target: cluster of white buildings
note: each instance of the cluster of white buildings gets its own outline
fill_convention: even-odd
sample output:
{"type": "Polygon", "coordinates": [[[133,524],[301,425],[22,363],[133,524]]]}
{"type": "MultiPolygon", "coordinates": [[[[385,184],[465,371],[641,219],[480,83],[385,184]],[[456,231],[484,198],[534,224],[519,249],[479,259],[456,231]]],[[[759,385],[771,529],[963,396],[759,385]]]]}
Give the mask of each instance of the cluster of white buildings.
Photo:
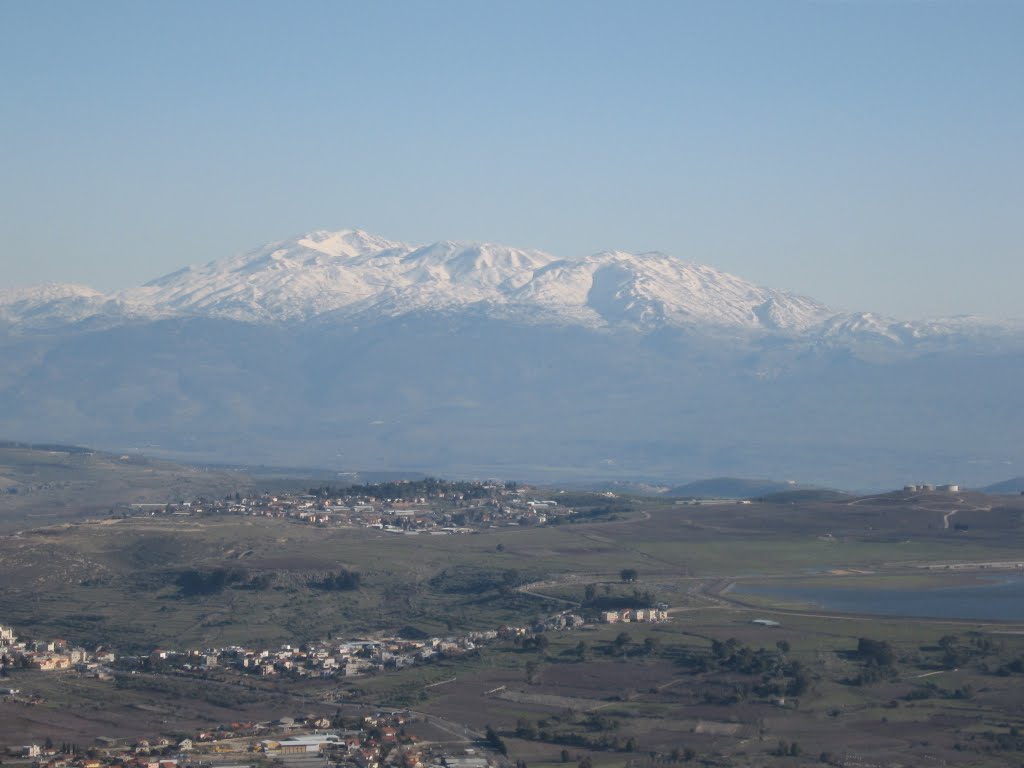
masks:
{"type": "Polygon", "coordinates": [[[667,609],[653,608],[625,608],[620,610],[603,612],[600,617],[603,623],[655,623],[669,621],[669,615],[667,609]]]}
{"type": "Polygon", "coordinates": [[[99,676],[105,675],[101,665],[112,663],[116,658],[114,654],[102,648],[90,652],[83,648],[70,646],[65,640],[57,639],[38,641],[30,643],[19,641],[12,628],[0,626],[0,667],[21,665],[36,669],[48,671],[76,669],[82,672],[91,672],[99,676]]]}
{"type": "Polygon", "coordinates": [[[369,496],[347,496],[323,498],[307,494],[265,494],[232,500],[198,500],[173,504],[130,504],[131,512],[182,518],[211,514],[227,514],[291,519],[300,522],[324,526],[369,527],[395,533],[448,535],[459,533],[470,533],[479,528],[494,527],[544,525],[558,517],[569,515],[574,511],[551,500],[528,500],[522,490],[509,490],[494,486],[480,486],[487,488],[491,497],[468,499],[456,492],[404,499],[369,496]]]}
{"type": "Polygon", "coordinates": [[[253,649],[237,646],[220,649],[179,651],[156,649],[149,656],[150,666],[163,664],[194,670],[223,667],[263,676],[287,674],[315,677],[344,677],[404,668],[438,657],[462,655],[494,640],[526,632],[525,628],[503,628],[499,630],[469,633],[462,636],[416,640],[397,638],[308,643],[299,647],[284,645],[275,650],[253,649]]]}

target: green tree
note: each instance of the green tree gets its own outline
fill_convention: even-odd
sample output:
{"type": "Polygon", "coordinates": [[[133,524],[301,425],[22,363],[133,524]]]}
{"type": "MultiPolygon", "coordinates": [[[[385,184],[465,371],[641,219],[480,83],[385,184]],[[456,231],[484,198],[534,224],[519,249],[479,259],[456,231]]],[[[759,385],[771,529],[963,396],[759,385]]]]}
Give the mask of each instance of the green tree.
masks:
{"type": "Polygon", "coordinates": [[[489,725],[487,725],[485,731],[485,740],[488,745],[503,755],[507,755],[508,750],[505,743],[494,729],[489,725]]]}
{"type": "Polygon", "coordinates": [[[537,737],[537,729],[533,722],[525,718],[520,718],[517,720],[516,735],[520,738],[533,740],[537,737]]]}
{"type": "Polygon", "coordinates": [[[575,647],[575,653],[577,660],[581,662],[586,660],[587,655],[589,651],[586,641],[580,640],[575,647]]]}
{"type": "Polygon", "coordinates": [[[627,632],[623,631],[618,634],[613,642],[613,644],[616,650],[622,652],[625,648],[625,647],[631,643],[631,637],[627,632]]]}

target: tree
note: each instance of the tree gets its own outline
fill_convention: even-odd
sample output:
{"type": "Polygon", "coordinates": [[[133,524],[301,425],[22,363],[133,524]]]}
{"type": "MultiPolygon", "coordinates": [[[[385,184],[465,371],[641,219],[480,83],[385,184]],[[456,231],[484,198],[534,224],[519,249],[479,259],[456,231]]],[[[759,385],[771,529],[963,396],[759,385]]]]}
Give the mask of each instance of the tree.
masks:
{"type": "Polygon", "coordinates": [[[537,729],[533,722],[525,718],[519,718],[517,721],[516,733],[517,737],[531,740],[537,738],[537,729]]]}
{"type": "Polygon", "coordinates": [[[627,568],[620,571],[620,577],[623,582],[631,583],[636,581],[638,577],[638,573],[637,570],[631,568],[627,568]]]}
{"type": "Polygon", "coordinates": [[[588,646],[586,642],[581,639],[577,644],[575,648],[575,653],[577,660],[581,662],[586,660],[587,655],[589,650],[588,646]]]}
{"type": "Polygon", "coordinates": [[[858,639],[858,644],[856,656],[863,661],[872,661],[880,667],[884,667],[892,665],[895,660],[895,654],[890,644],[885,641],[878,641],[863,637],[858,639]]]}
{"type": "Polygon", "coordinates": [[[507,747],[503,740],[491,726],[487,724],[485,732],[485,739],[488,745],[499,752],[503,755],[507,755],[507,747]]]}
{"type": "Polygon", "coordinates": [[[595,584],[587,584],[584,591],[584,596],[585,602],[590,602],[594,600],[597,592],[597,588],[595,584]]]}
{"type": "Polygon", "coordinates": [[[658,646],[658,641],[656,638],[648,637],[644,639],[644,652],[646,655],[650,655],[654,653],[658,646]]]}
{"type": "Polygon", "coordinates": [[[727,659],[733,655],[739,643],[735,638],[728,638],[726,641],[712,640],[712,654],[716,659],[721,660],[727,659]]]}
{"type": "Polygon", "coordinates": [[[787,695],[792,696],[801,696],[809,690],[811,681],[810,676],[800,663],[794,662],[792,669],[793,678],[787,688],[787,695]]]}
{"type": "Polygon", "coordinates": [[[534,641],[535,647],[540,654],[544,654],[549,646],[550,642],[547,636],[543,633],[539,633],[535,636],[534,641]]]}

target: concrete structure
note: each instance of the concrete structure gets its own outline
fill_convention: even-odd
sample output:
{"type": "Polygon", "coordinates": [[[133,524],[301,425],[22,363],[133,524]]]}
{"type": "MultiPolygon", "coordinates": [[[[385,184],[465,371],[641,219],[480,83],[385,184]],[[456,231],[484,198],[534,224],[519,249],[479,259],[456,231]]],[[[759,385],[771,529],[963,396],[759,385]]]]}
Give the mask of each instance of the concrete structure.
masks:
{"type": "Polygon", "coordinates": [[[283,754],[301,754],[318,753],[332,744],[340,744],[340,738],[334,734],[317,734],[311,735],[290,737],[279,741],[266,741],[262,743],[263,749],[268,752],[273,752],[283,754]]]}

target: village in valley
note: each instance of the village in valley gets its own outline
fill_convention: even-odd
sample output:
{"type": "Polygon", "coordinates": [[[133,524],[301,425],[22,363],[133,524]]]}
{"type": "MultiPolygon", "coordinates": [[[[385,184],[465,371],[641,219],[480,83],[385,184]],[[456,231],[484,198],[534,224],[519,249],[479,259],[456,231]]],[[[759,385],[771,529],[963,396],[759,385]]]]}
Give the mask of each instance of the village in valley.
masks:
{"type": "MultiPolygon", "coordinates": [[[[490,482],[447,482],[429,478],[421,481],[401,481],[375,485],[344,487],[322,486],[303,494],[266,492],[247,496],[239,494],[221,499],[204,498],[156,503],[129,504],[113,509],[112,513],[119,516],[167,516],[183,519],[214,515],[233,515],[280,518],[317,526],[374,528],[393,533],[413,535],[423,534],[442,535],[473,533],[478,530],[499,527],[557,525],[586,517],[594,517],[593,511],[585,515],[557,500],[541,498],[534,489],[514,483],[490,482]]],[[[606,498],[613,500],[618,497],[609,491],[606,498]]]]}

